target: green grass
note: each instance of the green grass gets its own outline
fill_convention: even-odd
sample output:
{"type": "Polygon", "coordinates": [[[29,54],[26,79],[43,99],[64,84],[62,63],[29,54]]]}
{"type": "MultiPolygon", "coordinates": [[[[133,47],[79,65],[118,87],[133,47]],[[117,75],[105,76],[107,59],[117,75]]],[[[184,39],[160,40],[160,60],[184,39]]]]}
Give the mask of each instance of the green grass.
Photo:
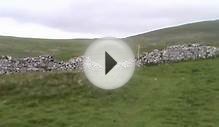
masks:
{"type": "Polygon", "coordinates": [[[58,59],[66,60],[75,56],[78,56],[83,55],[84,52],[88,46],[93,40],[85,39],[53,39],[40,39],[26,38],[8,37],[4,36],[0,36],[0,55],[11,55],[15,57],[19,57],[32,56],[44,55],[48,54],[53,55],[58,59]]]}
{"type": "Polygon", "coordinates": [[[137,69],[133,77],[127,85],[119,89],[110,91],[106,91],[96,88],[90,84],[84,76],[80,73],[36,73],[24,74],[4,75],[0,76],[0,126],[5,127],[62,127],[219,127],[219,81],[218,77],[219,73],[219,58],[214,59],[186,62],[174,64],[166,64],[155,66],[147,66],[141,69],[137,69]]]}

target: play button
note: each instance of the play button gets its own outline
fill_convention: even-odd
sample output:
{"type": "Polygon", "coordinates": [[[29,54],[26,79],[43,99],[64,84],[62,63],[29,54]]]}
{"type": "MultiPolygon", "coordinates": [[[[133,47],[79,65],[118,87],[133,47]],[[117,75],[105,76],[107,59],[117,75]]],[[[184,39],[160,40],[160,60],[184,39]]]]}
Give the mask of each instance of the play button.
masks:
{"type": "Polygon", "coordinates": [[[106,51],[105,54],[105,76],[117,63],[106,51]]]}
{"type": "Polygon", "coordinates": [[[83,69],[85,74],[85,75],[91,83],[97,87],[104,89],[115,89],[120,87],[124,85],[129,81],[132,76],[134,72],[135,66],[135,61],[133,53],[129,46],[124,42],[118,39],[101,39],[94,41],[87,49],[84,55],[83,69]]]}

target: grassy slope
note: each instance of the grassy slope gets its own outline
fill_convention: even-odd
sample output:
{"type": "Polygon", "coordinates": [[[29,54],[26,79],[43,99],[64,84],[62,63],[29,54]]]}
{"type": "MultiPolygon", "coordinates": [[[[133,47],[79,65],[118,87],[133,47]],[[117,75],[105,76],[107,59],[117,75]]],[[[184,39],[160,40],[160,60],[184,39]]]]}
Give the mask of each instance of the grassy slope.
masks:
{"type": "Polygon", "coordinates": [[[218,77],[219,73],[219,58],[212,60],[194,61],[174,64],[172,65],[163,65],[146,67],[136,71],[136,73],[129,83],[124,87],[114,91],[103,91],[94,87],[86,80],[82,74],[64,73],[40,74],[40,73],[9,75],[0,76],[0,126],[9,127],[36,127],[41,126],[58,127],[62,126],[65,127],[110,127],[114,126],[119,127],[179,127],[207,127],[205,126],[214,127],[219,126],[219,81],[218,77]]]}
{"type": "Polygon", "coordinates": [[[92,40],[86,39],[59,39],[55,40],[51,39],[40,39],[26,38],[8,37],[4,36],[0,36],[0,55],[10,55],[18,57],[28,56],[32,56],[43,55],[48,54],[53,55],[60,59],[68,59],[74,56],[82,55],[86,48],[92,40]]]}
{"type": "MultiPolygon", "coordinates": [[[[131,37],[125,38],[125,40],[130,44],[134,51],[137,49],[136,46],[139,43],[145,46],[147,49],[160,48],[167,47],[165,46],[180,43],[188,43],[186,42],[192,43],[201,41],[214,46],[219,46],[219,20],[211,21],[196,23],[189,24],[175,27],[162,29],[147,33],[131,37]]],[[[62,40],[40,39],[22,38],[10,37],[0,36],[0,55],[9,55],[21,57],[22,56],[34,56],[46,54],[50,54],[55,56],[60,59],[68,59],[73,56],[82,55],[89,43],[95,40],[83,39],[70,39],[62,40]]]]}
{"type": "Polygon", "coordinates": [[[219,20],[214,20],[216,21],[209,21],[194,23],[178,26],[174,27],[166,28],[154,31],[147,33],[134,36],[126,38],[127,41],[133,44],[139,43],[143,46],[150,49],[159,47],[162,48],[168,46],[166,45],[180,44],[184,43],[188,43],[203,42],[201,43],[217,46],[219,46],[219,20]]]}

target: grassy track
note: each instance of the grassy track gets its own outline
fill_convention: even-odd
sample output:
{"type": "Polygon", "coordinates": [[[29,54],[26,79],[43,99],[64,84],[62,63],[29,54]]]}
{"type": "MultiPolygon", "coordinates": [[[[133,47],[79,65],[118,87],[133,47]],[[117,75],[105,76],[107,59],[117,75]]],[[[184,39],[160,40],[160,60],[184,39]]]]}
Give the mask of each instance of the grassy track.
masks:
{"type": "Polygon", "coordinates": [[[36,73],[26,74],[6,75],[0,76],[0,127],[49,127],[218,127],[219,125],[219,67],[219,58],[214,59],[186,62],[174,64],[167,64],[156,66],[149,66],[137,70],[129,83],[125,86],[119,89],[112,91],[104,91],[94,87],[87,81],[83,74],[77,73],[36,73]]]}

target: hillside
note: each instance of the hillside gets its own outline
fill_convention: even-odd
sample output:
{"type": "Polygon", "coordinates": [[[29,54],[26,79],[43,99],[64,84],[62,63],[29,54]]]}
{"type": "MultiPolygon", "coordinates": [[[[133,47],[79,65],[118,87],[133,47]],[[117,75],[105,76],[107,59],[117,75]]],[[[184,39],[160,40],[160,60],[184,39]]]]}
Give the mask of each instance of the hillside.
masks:
{"type": "MultiPolygon", "coordinates": [[[[145,49],[161,48],[165,47],[169,45],[180,43],[185,43],[204,42],[207,44],[215,46],[219,46],[219,20],[214,21],[209,21],[187,24],[185,25],[168,28],[158,30],[147,33],[125,38],[124,39],[130,44],[134,51],[137,50],[136,45],[140,43],[145,49]]],[[[21,57],[22,56],[32,56],[48,54],[53,55],[60,59],[68,59],[73,56],[82,55],[88,44],[94,40],[86,39],[43,39],[23,38],[0,36],[0,55],[9,55],[21,57]]]]}
{"type": "Polygon", "coordinates": [[[45,39],[25,38],[12,37],[4,36],[0,36],[0,55],[9,55],[17,57],[30,56],[35,56],[48,54],[53,55],[58,58],[61,59],[68,59],[74,56],[77,56],[83,54],[84,51],[91,41],[92,40],[86,39],[45,39]]]}
{"type": "Polygon", "coordinates": [[[201,43],[217,46],[219,46],[219,20],[214,20],[216,21],[207,21],[194,23],[188,24],[183,25],[174,27],[166,28],[146,33],[133,36],[126,38],[126,41],[133,44],[140,43],[141,45],[147,47],[145,48],[165,47],[168,45],[178,44],[182,43],[186,43],[203,42],[201,43]]]}

